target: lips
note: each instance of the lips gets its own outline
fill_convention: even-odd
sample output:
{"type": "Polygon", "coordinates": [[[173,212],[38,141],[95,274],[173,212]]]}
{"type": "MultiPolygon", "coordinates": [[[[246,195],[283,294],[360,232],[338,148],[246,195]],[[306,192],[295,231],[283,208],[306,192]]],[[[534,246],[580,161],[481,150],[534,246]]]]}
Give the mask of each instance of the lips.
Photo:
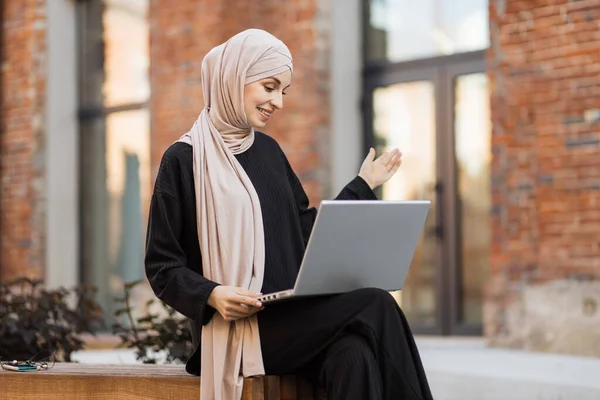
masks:
{"type": "Polygon", "coordinates": [[[269,111],[260,107],[257,107],[257,108],[262,115],[267,118],[271,117],[272,111],[269,111]]]}

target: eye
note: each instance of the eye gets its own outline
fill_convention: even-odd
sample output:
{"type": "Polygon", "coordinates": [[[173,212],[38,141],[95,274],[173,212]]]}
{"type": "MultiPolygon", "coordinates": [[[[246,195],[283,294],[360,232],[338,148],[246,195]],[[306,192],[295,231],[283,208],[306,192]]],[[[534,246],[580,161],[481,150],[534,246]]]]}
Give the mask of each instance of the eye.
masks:
{"type": "Polygon", "coordinates": [[[270,93],[271,92],[275,90],[273,87],[265,86],[265,90],[270,93]]]}

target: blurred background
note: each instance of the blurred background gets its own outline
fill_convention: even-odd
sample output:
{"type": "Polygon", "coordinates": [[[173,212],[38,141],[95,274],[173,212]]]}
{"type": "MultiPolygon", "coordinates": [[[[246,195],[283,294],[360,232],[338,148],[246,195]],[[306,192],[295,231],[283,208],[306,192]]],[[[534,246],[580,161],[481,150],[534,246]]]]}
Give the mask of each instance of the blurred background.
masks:
{"type": "MultiPolygon", "coordinates": [[[[131,0],[3,0],[1,10],[0,258],[0,282],[24,276],[42,279],[51,287],[90,283],[98,288],[97,299],[110,321],[125,283],[145,278],[143,264],[146,223],[153,183],[163,151],[190,128],[203,106],[200,77],[202,59],[208,50],[248,27],[267,29],[286,43],[294,56],[295,75],[282,112],[276,114],[265,132],[279,140],[314,204],[334,196],[356,173],[370,145],[381,151],[397,146],[405,153],[401,171],[378,192],[382,199],[429,199],[432,207],[404,289],[396,294],[417,335],[484,337],[486,345],[600,357],[600,2],[593,0],[291,0],[287,1],[131,0]]],[[[136,305],[154,296],[144,284],[133,293],[136,305]]]]}

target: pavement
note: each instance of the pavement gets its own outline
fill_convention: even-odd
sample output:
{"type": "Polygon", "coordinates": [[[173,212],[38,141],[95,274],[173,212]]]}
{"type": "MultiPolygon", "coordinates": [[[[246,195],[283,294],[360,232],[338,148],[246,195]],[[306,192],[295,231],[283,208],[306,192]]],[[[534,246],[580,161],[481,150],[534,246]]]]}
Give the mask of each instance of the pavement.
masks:
{"type": "Polygon", "coordinates": [[[600,400],[600,358],[569,356],[570,355],[545,354],[519,350],[488,348],[481,338],[431,338],[417,337],[417,342],[435,400],[600,400]]]}

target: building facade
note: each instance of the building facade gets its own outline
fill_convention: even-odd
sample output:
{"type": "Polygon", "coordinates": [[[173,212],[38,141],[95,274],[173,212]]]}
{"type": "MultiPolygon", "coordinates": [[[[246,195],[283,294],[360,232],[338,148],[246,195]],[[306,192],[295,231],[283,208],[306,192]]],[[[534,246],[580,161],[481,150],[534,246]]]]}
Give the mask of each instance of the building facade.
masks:
{"type": "MultiPolygon", "coordinates": [[[[600,63],[598,18],[600,6],[596,1],[434,0],[415,2],[396,0],[296,0],[283,2],[127,0],[2,1],[2,94],[0,150],[0,278],[3,282],[22,275],[44,279],[48,286],[70,286],[82,282],[97,285],[99,300],[109,316],[124,283],[143,279],[143,249],[146,219],[153,182],[163,151],[192,125],[202,107],[200,67],[206,51],[249,26],[266,29],[285,41],[294,56],[295,75],[283,111],[274,117],[266,132],[278,140],[299,176],[313,204],[333,196],[356,174],[369,145],[380,149],[399,147],[405,155],[401,171],[377,193],[384,199],[427,199],[433,202],[404,290],[398,295],[416,333],[443,335],[483,335],[494,345],[600,356],[600,177],[600,63]]],[[[147,290],[140,290],[138,301],[150,296],[147,290]]]]}

